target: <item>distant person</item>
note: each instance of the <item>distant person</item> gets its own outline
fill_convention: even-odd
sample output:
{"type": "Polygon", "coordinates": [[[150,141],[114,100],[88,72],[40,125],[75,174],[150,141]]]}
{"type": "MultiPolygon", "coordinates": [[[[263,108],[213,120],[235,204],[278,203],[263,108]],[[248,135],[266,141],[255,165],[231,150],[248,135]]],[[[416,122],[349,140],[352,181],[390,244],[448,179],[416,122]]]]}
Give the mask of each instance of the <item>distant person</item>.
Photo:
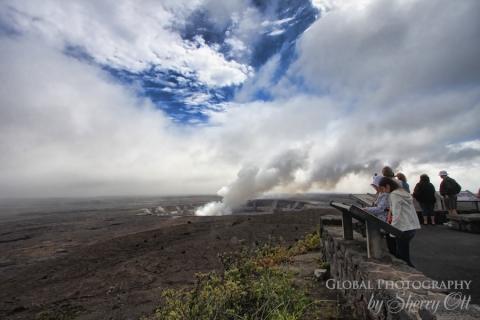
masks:
{"type": "Polygon", "coordinates": [[[394,178],[395,176],[394,172],[391,167],[387,166],[385,166],[382,170],[382,175],[385,177],[394,178]]]}
{"type": "Polygon", "coordinates": [[[382,176],[390,178],[400,186],[398,187],[402,187],[403,189],[403,186],[400,180],[398,180],[395,176],[395,174],[393,170],[390,166],[385,166],[382,170],[382,176]]]}
{"type": "Polygon", "coordinates": [[[372,183],[370,185],[375,191],[375,198],[377,198],[379,192],[378,181],[382,178],[376,173],[375,173],[372,179],[372,183]]]}
{"type": "Polygon", "coordinates": [[[427,174],[422,174],[420,177],[420,180],[416,185],[414,189],[413,196],[418,202],[422,210],[424,225],[428,225],[428,218],[430,216],[431,224],[435,226],[434,208],[436,201],[435,192],[435,188],[431,182],[427,174]]]}
{"type": "Polygon", "coordinates": [[[376,198],[372,206],[363,208],[368,212],[374,215],[380,219],[385,222],[387,221],[387,214],[389,206],[389,194],[383,191],[383,188],[380,188],[379,184],[382,178],[381,176],[375,175],[371,184],[371,185],[376,191],[376,198]]]}
{"type": "Polygon", "coordinates": [[[399,238],[395,238],[395,252],[392,253],[398,257],[398,258],[404,260],[409,266],[414,267],[410,259],[410,242],[415,235],[416,230],[421,228],[413,203],[413,197],[402,188],[391,178],[385,177],[380,180],[379,185],[387,193],[389,193],[389,201],[390,207],[389,216],[390,224],[403,232],[403,236],[399,238]]]}
{"type": "Polygon", "coordinates": [[[407,180],[406,176],[402,173],[398,173],[397,172],[396,177],[401,183],[403,188],[404,189],[409,193],[411,193],[409,185],[407,182],[407,180]]]}
{"type": "Polygon", "coordinates": [[[440,187],[440,193],[444,198],[445,205],[450,215],[458,215],[457,208],[457,195],[461,192],[461,187],[453,178],[449,177],[447,171],[443,170],[439,172],[439,175],[442,180],[440,187]]]}

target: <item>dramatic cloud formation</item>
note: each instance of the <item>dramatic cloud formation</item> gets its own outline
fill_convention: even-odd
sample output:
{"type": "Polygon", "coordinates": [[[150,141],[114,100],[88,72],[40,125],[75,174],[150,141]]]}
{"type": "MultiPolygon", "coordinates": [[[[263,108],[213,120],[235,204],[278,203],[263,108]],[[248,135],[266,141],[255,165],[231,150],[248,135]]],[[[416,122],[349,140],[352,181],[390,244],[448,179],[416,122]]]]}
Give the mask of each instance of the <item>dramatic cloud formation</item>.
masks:
{"type": "Polygon", "coordinates": [[[174,127],[163,112],[155,109],[149,101],[135,97],[133,93],[116,83],[103,72],[33,41],[22,41],[2,40],[0,52],[2,70],[8,77],[1,89],[0,144],[1,148],[2,194],[26,195],[45,194],[74,194],[119,193],[186,192],[193,192],[201,189],[202,171],[206,169],[193,155],[197,138],[174,127]],[[35,59],[30,58],[30,52],[35,52],[35,59]],[[170,174],[175,167],[178,172],[170,174]]]}
{"type": "Polygon", "coordinates": [[[229,185],[231,206],[237,205],[236,194],[249,197],[268,191],[333,191],[350,192],[369,191],[369,177],[387,163],[406,173],[412,185],[420,174],[427,172],[438,187],[437,171],[445,168],[467,189],[475,191],[480,187],[480,125],[480,3],[474,0],[452,1],[313,1],[320,13],[312,25],[298,27],[304,13],[311,18],[315,12],[302,2],[302,8],[292,8],[289,0],[262,7],[247,1],[146,1],[140,6],[135,1],[44,1],[41,6],[34,1],[3,1],[0,5],[0,172],[0,196],[26,196],[211,193],[229,185]],[[198,112],[206,118],[190,118],[182,123],[171,121],[198,112]],[[295,165],[280,168],[277,164],[296,158],[295,165]]]}
{"type": "Polygon", "coordinates": [[[134,1],[85,1],[69,2],[54,0],[48,0],[39,5],[34,1],[11,1],[9,5],[4,5],[5,22],[17,32],[26,32],[37,35],[45,41],[61,49],[67,44],[85,51],[98,63],[115,68],[120,68],[133,72],[140,72],[152,67],[161,70],[174,70],[183,75],[197,77],[200,82],[210,86],[222,86],[242,83],[250,71],[248,66],[227,59],[214,47],[207,46],[201,37],[186,42],[179,34],[168,30],[178,23],[182,23],[199,5],[198,1],[161,2],[157,1],[148,1],[140,5],[134,1]]]}

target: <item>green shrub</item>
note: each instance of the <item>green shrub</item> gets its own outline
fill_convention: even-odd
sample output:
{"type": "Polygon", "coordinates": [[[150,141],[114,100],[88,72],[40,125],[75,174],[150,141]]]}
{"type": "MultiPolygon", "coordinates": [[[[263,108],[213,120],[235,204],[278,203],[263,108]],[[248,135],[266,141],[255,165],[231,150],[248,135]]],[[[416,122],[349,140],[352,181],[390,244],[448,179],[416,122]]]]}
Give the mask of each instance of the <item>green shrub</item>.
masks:
{"type": "Polygon", "coordinates": [[[304,239],[297,241],[295,245],[290,249],[290,256],[293,256],[305,253],[312,250],[318,249],[320,246],[321,241],[320,240],[320,235],[317,233],[313,233],[311,234],[307,234],[304,239]]]}
{"type": "Polygon", "coordinates": [[[275,266],[278,264],[287,261],[293,256],[317,248],[320,240],[318,234],[312,234],[299,241],[290,249],[268,245],[257,248],[253,251],[245,249],[237,253],[223,254],[219,256],[225,271],[221,275],[214,272],[203,274],[197,274],[194,289],[170,289],[163,292],[163,305],[157,309],[152,319],[170,320],[299,320],[310,302],[303,291],[293,286],[291,275],[275,266]]]}

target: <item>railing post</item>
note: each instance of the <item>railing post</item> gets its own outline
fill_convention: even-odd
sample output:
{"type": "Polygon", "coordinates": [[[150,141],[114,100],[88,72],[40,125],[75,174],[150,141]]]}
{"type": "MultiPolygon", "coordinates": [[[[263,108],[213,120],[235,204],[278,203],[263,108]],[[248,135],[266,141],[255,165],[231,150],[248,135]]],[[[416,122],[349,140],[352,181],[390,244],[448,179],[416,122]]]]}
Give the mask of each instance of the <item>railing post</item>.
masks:
{"type": "Polygon", "coordinates": [[[387,255],[388,251],[386,244],[382,236],[381,230],[396,236],[397,237],[402,237],[403,233],[402,231],[381,220],[365,211],[353,205],[347,205],[339,203],[331,202],[330,205],[342,212],[342,221],[344,237],[345,240],[353,240],[353,218],[354,218],[360,221],[364,221],[366,225],[367,247],[367,253],[369,258],[373,258],[380,259],[387,255]]]}
{"type": "Polygon", "coordinates": [[[385,244],[383,238],[381,234],[379,225],[377,223],[370,221],[366,221],[367,241],[367,254],[368,258],[374,258],[379,259],[383,257],[385,253],[385,244]]]}
{"type": "Polygon", "coordinates": [[[352,215],[346,212],[342,212],[342,222],[344,237],[345,240],[353,240],[353,232],[352,215]]]}

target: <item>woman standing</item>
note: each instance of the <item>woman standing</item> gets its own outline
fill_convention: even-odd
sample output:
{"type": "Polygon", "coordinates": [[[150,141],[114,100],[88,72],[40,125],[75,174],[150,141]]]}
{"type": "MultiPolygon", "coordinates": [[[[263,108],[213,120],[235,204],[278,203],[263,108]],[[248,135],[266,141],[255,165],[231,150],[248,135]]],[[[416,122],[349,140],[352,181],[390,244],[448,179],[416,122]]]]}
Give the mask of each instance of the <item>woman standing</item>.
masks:
{"type": "Polygon", "coordinates": [[[396,245],[396,252],[393,253],[400,259],[404,260],[409,266],[414,267],[410,260],[410,252],[409,248],[410,242],[415,235],[415,230],[421,228],[419,222],[413,203],[413,199],[411,195],[402,188],[399,188],[398,184],[391,178],[384,177],[379,181],[379,186],[383,188],[385,192],[389,193],[391,225],[402,231],[403,231],[403,236],[395,239],[396,245]]]}
{"type": "Polygon", "coordinates": [[[379,182],[383,177],[377,175],[373,177],[371,185],[376,191],[376,198],[372,206],[363,208],[365,210],[370,213],[374,215],[386,223],[387,218],[387,214],[389,206],[388,193],[383,192],[379,186],[379,182]]]}
{"type": "Polygon", "coordinates": [[[435,188],[426,174],[422,174],[420,177],[420,181],[415,185],[413,196],[419,203],[422,210],[423,219],[424,221],[424,225],[428,225],[428,217],[432,218],[431,219],[431,224],[435,226],[434,208],[436,200],[435,193],[435,188]]]}
{"type": "Polygon", "coordinates": [[[408,185],[406,177],[403,173],[398,173],[397,172],[396,177],[401,183],[401,185],[408,193],[412,193],[410,191],[409,183],[408,185]]]}

